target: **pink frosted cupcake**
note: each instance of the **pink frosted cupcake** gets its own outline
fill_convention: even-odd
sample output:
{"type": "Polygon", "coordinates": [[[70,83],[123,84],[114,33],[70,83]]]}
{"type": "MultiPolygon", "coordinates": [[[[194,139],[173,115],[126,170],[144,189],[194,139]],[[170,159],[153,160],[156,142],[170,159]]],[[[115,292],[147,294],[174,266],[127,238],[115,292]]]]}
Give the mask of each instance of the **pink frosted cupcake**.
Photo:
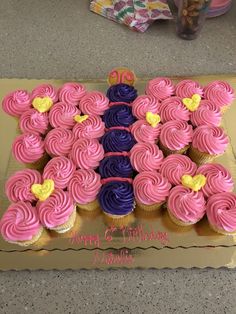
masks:
{"type": "Polygon", "coordinates": [[[175,92],[176,96],[180,97],[181,99],[186,98],[190,98],[195,94],[197,94],[201,96],[203,95],[203,89],[198,82],[190,80],[181,80],[175,87],[175,92]]]}
{"type": "Polygon", "coordinates": [[[2,102],[2,107],[5,112],[10,115],[15,117],[19,117],[26,111],[31,108],[31,98],[29,93],[25,90],[18,90],[11,92],[5,96],[2,102]]]}
{"type": "Polygon", "coordinates": [[[96,115],[91,115],[89,116],[82,116],[82,118],[86,118],[81,121],[78,121],[77,119],[76,123],[73,128],[73,135],[74,133],[76,139],[84,138],[91,139],[95,138],[99,139],[100,138],[104,135],[105,131],[105,125],[100,116],[96,115]]]}
{"type": "Polygon", "coordinates": [[[63,102],[64,103],[70,104],[74,106],[78,105],[81,99],[86,93],[86,91],[85,86],[79,83],[71,82],[67,83],[65,83],[59,90],[59,101],[63,102]]]}
{"type": "Polygon", "coordinates": [[[197,165],[193,162],[192,162],[190,158],[184,155],[174,154],[170,155],[166,158],[164,160],[161,165],[160,169],[160,173],[165,177],[167,178],[169,182],[173,185],[180,185],[181,183],[181,179],[183,175],[189,175],[194,176],[196,172],[197,168],[197,165]]]}
{"type": "Polygon", "coordinates": [[[131,132],[133,135],[136,141],[140,143],[151,143],[153,144],[157,142],[159,138],[161,131],[161,124],[159,123],[154,127],[150,125],[147,121],[148,120],[137,120],[131,127],[131,132]]]}
{"type": "Polygon", "coordinates": [[[191,189],[180,185],[173,188],[170,192],[167,204],[167,209],[170,217],[173,222],[178,225],[182,226],[186,226],[191,225],[196,223],[203,218],[206,210],[206,206],[204,197],[202,191],[195,192],[191,189]]]}
{"type": "Polygon", "coordinates": [[[24,133],[42,134],[43,135],[47,132],[49,125],[48,113],[47,112],[41,113],[35,109],[29,109],[21,115],[19,122],[19,126],[21,131],[24,133]]]}
{"type": "Polygon", "coordinates": [[[18,162],[25,163],[28,167],[40,169],[44,166],[48,159],[48,157],[45,151],[44,144],[44,143],[41,137],[37,134],[28,133],[24,133],[24,134],[17,136],[14,141],[12,145],[12,151],[13,155],[18,162]]]}
{"type": "Polygon", "coordinates": [[[70,230],[74,225],[75,220],[76,216],[76,207],[72,198],[69,193],[60,189],[56,189],[45,201],[39,201],[37,204],[37,208],[39,215],[40,220],[43,226],[51,230],[53,230],[59,233],[64,233],[70,230]]]}
{"type": "Polygon", "coordinates": [[[99,208],[99,204],[97,200],[97,197],[101,187],[101,179],[100,175],[95,172],[94,170],[90,169],[87,170],[81,169],[75,172],[69,183],[68,188],[69,193],[76,203],[79,208],[91,211],[99,208]]]}
{"type": "Polygon", "coordinates": [[[29,202],[21,202],[23,201],[17,203],[11,204],[3,215],[0,221],[0,232],[5,241],[22,246],[28,246],[36,242],[40,237],[43,231],[43,228],[40,222],[36,208],[32,206],[29,202]]]}
{"type": "Polygon", "coordinates": [[[222,113],[223,113],[229,108],[232,103],[234,99],[234,91],[232,87],[227,82],[216,80],[216,81],[209,83],[204,89],[204,95],[206,99],[211,101],[221,108],[222,113]]]}
{"type": "Polygon", "coordinates": [[[31,94],[31,99],[33,100],[36,98],[43,98],[48,97],[53,101],[51,102],[56,103],[58,100],[58,93],[56,89],[50,84],[42,84],[33,89],[33,90],[31,94]]]}
{"type": "Polygon", "coordinates": [[[135,197],[136,201],[138,207],[146,211],[153,211],[159,209],[166,201],[170,191],[171,185],[166,178],[164,178],[161,174],[154,171],[144,171],[136,176],[133,182],[134,192],[135,197]]]}
{"type": "Polygon", "coordinates": [[[207,204],[206,214],[210,225],[213,230],[221,234],[228,235],[236,235],[236,194],[229,192],[222,192],[211,196],[208,201],[207,204]]]}
{"type": "Polygon", "coordinates": [[[43,179],[52,179],[54,182],[56,190],[57,188],[62,189],[66,189],[70,180],[75,172],[76,168],[72,161],[66,157],[65,156],[61,156],[59,157],[55,157],[50,160],[45,167],[43,173],[43,179]]]}
{"type": "Polygon", "coordinates": [[[206,100],[201,100],[200,105],[196,111],[192,112],[191,119],[190,119],[193,126],[208,125],[219,126],[221,123],[222,115],[219,107],[214,103],[210,101],[206,100]]]}
{"type": "Polygon", "coordinates": [[[208,162],[212,162],[215,158],[224,153],[228,145],[229,140],[223,129],[219,127],[203,125],[198,127],[194,131],[193,137],[192,144],[189,151],[189,156],[192,160],[198,164],[203,164],[208,162]]]}
{"type": "Polygon", "coordinates": [[[138,143],[133,146],[133,147],[130,152],[130,160],[132,165],[135,170],[139,172],[146,171],[159,170],[164,159],[162,151],[159,149],[157,145],[149,143],[138,143]]]}
{"type": "Polygon", "coordinates": [[[174,86],[172,82],[169,78],[162,77],[158,77],[149,81],[146,87],[146,94],[154,97],[161,101],[169,97],[174,94],[174,86]]]}
{"type": "Polygon", "coordinates": [[[155,114],[159,112],[159,104],[160,106],[158,99],[154,98],[153,96],[147,95],[140,95],[133,101],[132,106],[132,112],[134,116],[138,119],[145,119],[146,117],[146,112],[151,112],[155,114]]]}
{"type": "Polygon", "coordinates": [[[104,155],[104,151],[103,147],[99,142],[97,139],[79,139],[74,143],[70,157],[76,166],[77,167],[81,169],[94,169],[98,167],[99,166],[99,162],[103,159],[104,155]]]}
{"type": "Polygon", "coordinates": [[[219,164],[207,164],[200,166],[197,171],[197,174],[201,174],[205,176],[207,179],[207,181],[205,185],[202,189],[204,196],[208,198],[209,197],[214,194],[216,194],[222,192],[230,192],[232,191],[234,187],[234,183],[231,175],[227,169],[226,168],[219,164]]]}
{"type": "Polygon", "coordinates": [[[34,195],[31,191],[31,186],[34,184],[40,184],[42,183],[42,179],[41,175],[37,170],[29,169],[26,169],[15,172],[7,181],[5,187],[5,192],[9,200],[13,202],[24,201],[32,202],[36,201],[36,199],[34,195]]]}
{"type": "Polygon", "coordinates": [[[45,149],[48,154],[52,157],[61,156],[68,156],[68,155],[71,151],[73,145],[75,141],[75,139],[74,135],[71,130],[60,128],[55,128],[57,129],[52,129],[47,135],[45,139],[45,149]]]}
{"type": "Polygon", "coordinates": [[[174,120],[189,121],[190,117],[190,112],[182,102],[181,98],[177,97],[173,96],[175,97],[170,97],[162,101],[161,105],[159,106],[159,110],[161,118],[162,123],[164,123],[168,121],[174,120]]]}
{"type": "Polygon", "coordinates": [[[80,115],[80,111],[77,107],[72,104],[60,102],[55,104],[52,108],[49,113],[49,119],[51,126],[55,128],[59,128],[72,129],[75,124],[75,119],[74,119],[76,115],[80,115]]]}
{"type": "Polygon", "coordinates": [[[182,154],[187,151],[192,140],[193,132],[192,126],[190,125],[185,121],[171,120],[173,121],[169,121],[162,125],[162,127],[160,137],[160,147],[162,150],[165,156],[167,156],[171,154],[176,154],[174,153],[182,154]]]}
{"type": "Polygon", "coordinates": [[[92,92],[87,92],[83,98],[81,100],[79,105],[80,109],[83,113],[83,114],[94,115],[103,115],[106,109],[107,110],[109,107],[109,100],[102,92],[96,91],[90,91],[92,92]]]}

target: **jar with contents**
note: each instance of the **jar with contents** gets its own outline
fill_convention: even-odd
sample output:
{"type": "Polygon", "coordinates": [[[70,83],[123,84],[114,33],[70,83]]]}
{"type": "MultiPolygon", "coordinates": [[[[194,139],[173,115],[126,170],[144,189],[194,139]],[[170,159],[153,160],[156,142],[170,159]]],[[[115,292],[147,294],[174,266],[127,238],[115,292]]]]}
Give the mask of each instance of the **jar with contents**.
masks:
{"type": "Polygon", "coordinates": [[[209,8],[211,1],[212,0],[181,0],[179,6],[178,10],[177,27],[177,35],[184,39],[191,40],[196,38],[201,30],[204,24],[207,12],[209,8]]]}

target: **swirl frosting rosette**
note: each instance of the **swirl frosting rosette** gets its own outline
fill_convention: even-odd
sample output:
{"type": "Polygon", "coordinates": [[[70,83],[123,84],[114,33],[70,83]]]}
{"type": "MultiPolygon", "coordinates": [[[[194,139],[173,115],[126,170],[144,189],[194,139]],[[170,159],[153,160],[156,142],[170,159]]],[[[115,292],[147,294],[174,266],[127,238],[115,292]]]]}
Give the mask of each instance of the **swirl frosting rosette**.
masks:
{"type": "Polygon", "coordinates": [[[134,101],[137,96],[137,91],[134,87],[127,84],[121,83],[118,84],[110,86],[108,90],[107,91],[107,96],[111,103],[112,102],[125,102],[130,103],[134,101]]]}
{"type": "Polygon", "coordinates": [[[63,189],[67,188],[68,184],[74,173],[76,169],[75,165],[74,164],[71,160],[64,156],[59,156],[61,157],[55,157],[50,160],[45,167],[43,173],[43,178],[44,180],[48,179],[52,179],[54,182],[55,188],[63,189]]]}
{"type": "Polygon", "coordinates": [[[34,109],[29,109],[22,114],[19,121],[19,126],[22,132],[25,133],[41,134],[43,135],[47,132],[49,124],[48,112],[41,113],[38,111],[34,109]]]}
{"type": "Polygon", "coordinates": [[[107,110],[108,109],[109,101],[109,100],[102,92],[96,91],[90,91],[92,92],[87,92],[82,98],[80,101],[79,107],[83,114],[92,115],[103,115],[106,109],[107,110]]]}
{"type": "Polygon", "coordinates": [[[40,98],[49,97],[55,104],[58,100],[58,91],[50,84],[42,84],[33,89],[33,90],[31,94],[31,99],[37,98],[38,97],[40,98]]]}
{"type": "Polygon", "coordinates": [[[169,78],[162,77],[158,77],[149,81],[146,87],[146,94],[152,96],[160,101],[161,101],[169,97],[174,94],[174,86],[172,82],[169,78]]]}
{"type": "Polygon", "coordinates": [[[215,81],[210,83],[204,88],[204,95],[206,99],[211,101],[220,107],[222,107],[227,106],[231,104],[234,98],[234,91],[232,87],[226,82],[218,80],[215,81]]]}
{"type": "Polygon", "coordinates": [[[160,168],[160,172],[163,176],[167,178],[169,182],[173,185],[177,185],[181,184],[181,179],[183,175],[189,175],[194,176],[196,172],[197,168],[197,165],[188,157],[184,155],[176,154],[175,154],[167,156],[162,163],[160,168]]]}
{"type": "Polygon", "coordinates": [[[16,160],[20,162],[27,163],[33,163],[37,161],[42,158],[45,152],[44,145],[44,143],[42,139],[39,135],[30,133],[24,133],[24,134],[17,136],[14,141],[12,145],[12,152],[16,160]]]}
{"type": "Polygon", "coordinates": [[[131,164],[129,157],[127,155],[120,153],[123,155],[115,155],[105,156],[105,157],[100,163],[99,168],[99,172],[102,178],[115,177],[127,178],[132,177],[134,171],[131,164]]]}
{"type": "Polygon", "coordinates": [[[75,141],[75,139],[74,135],[71,130],[60,128],[55,128],[57,129],[52,129],[47,135],[45,139],[45,149],[48,154],[52,157],[61,156],[68,156],[68,155],[71,151],[73,145],[75,141]]]}
{"type": "Polygon", "coordinates": [[[74,200],[79,204],[86,204],[94,201],[96,198],[100,190],[101,186],[101,179],[100,175],[95,172],[94,170],[90,169],[78,169],[74,174],[69,183],[68,188],[69,193],[74,200]]]}
{"type": "Polygon", "coordinates": [[[169,194],[169,191],[171,187],[171,185],[166,178],[161,175],[160,173],[152,171],[145,171],[143,172],[138,174],[135,178],[133,184],[134,188],[134,192],[135,198],[139,203],[147,205],[152,205],[158,203],[165,202],[169,194]]]}
{"type": "Polygon", "coordinates": [[[161,117],[161,121],[164,123],[171,120],[175,120],[188,121],[190,118],[190,112],[182,102],[181,98],[174,96],[166,99],[162,101],[159,107],[159,112],[161,117]]]}
{"type": "Polygon", "coordinates": [[[39,215],[40,220],[43,226],[49,229],[53,229],[58,227],[66,223],[69,219],[75,208],[73,199],[71,197],[67,191],[64,191],[60,189],[56,189],[45,201],[41,202],[39,201],[37,204],[37,208],[39,215]]]}
{"type": "Polygon", "coordinates": [[[161,131],[161,125],[160,123],[153,127],[145,120],[137,120],[131,127],[131,132],[133,135],[136,141],[140,143],[152,143],[152,144],[156,143],[160,135],[161,131]]]}
{"type": "Polygon", "coordinates": [[[15,172],[7,181],[5,187],[5,192],[9,200],[16,203],[16,202],[21,201],[27,201],[31,202],[36,201],[36,199],[34,195],[31,191],[31,186],[34,184],[41,184],[42,180],[41,174],[36,170],[30,169],[25,169],[15,172]]]}
{"type": "Polygon", "coordinates": [[[207,203],[207,207],[206,212],[208,220],[213,229],[218,232],[225,234],[231,234],[236,232],[236,195],[231,192],[221,192],[223,193],[218,193],[210,197],[207,203]]]}
{"type": "Polygon", "coordinates": [[[162,151],[159,149],[157,145],[149,143],[138,143],[131,149],[130,154],[130,160],[132,165],[135,170],[139,172],[156,170],[160,169],[162,163],[164,158],[163,155],[162,151]]]}
{"type": "Polygon", "coordinates": [[[228,145],[229,141],[227,136],[222,128],[214,126],[201,125],[194,130],[192,143],[192,147],[196,149],[201,152],[206,153],[213,155],[216,155],[224,153],[228,145]]]}
{"type": "Polygon", "coordinates": [[[130,151],[136,142],[133,136],[129,131],[124,128],[121,127],[116,129],[111,129],[104,134],[101,140],[101,142],[104,148],[105,152],[117,152],[130,151]]]}
{"type": "Polygon", "coordinates": [[[115,104],[105,111],[103,118],[103,120],[105,123],[106,128],[114,127],[116,126],[120,126],[127,127],[134,123],[136,119],[135,118],[132,113],[132,108],[129,106],[125,104],[122,104],[116,105],[115,104]]]}
{"type": "Polygon", "coordinates": [[[201,100],[200,105],[196,111],[192,112],[191,117],[191,124],[192,122],[193,126],[207,125],[219,126],[221,122],[222,117],[219,106],[217,106],[214,102],[207,100],[201,100]]]}
{"type": "Polygon", "coordinates": [[[81,99],[86,93],[86,91],[85,86],[79,83],[71,82],[67,82],[69,83],[65,83],[59,90],[59,101],[75,106],[79,104],[79,102],[81,99]]]}
{"type": "Polygon", "coordinates": [[[118,216],[123,216],[127,215],[133,211],[134,207],[134,197],[133,188],[132,184],[128,182],[123,182],[118,180],[114,180],[106,183],[103,185],[99,193],[98,198],[101,207],[103,211],[107,214],[118,216]]]}
{"type": "Polygon", "coordinates": [[[203,95],[203,89],[198,82],[190,80],[183,80],[176,84],[175,88],[175,92],[176,96],[180,97],[181,99],[186,98],[190,98],[195,94],[197,94],[201,96],[203,95]]]}
{"type": "Polygon", "coordinates": [[[162,125],[160,137],[161,144],[171,150],[176,151],[180,150],[191,143],[193,134],[193,130],[191,125],[190,125],[185,121],[171,120],[173,121],[169,121],[162,125]]]}
{"type": "Polygon", "coordinates": [[[200,166],[197,171],[197,174],[201,174],[205,176],[207,180],[205,185],[202,189],[204,196],[208,198],[209,197],[214,194],[216,194],[222,192],[230,192],[232,191],[234,187],[234,183],[231,175],[227,169],[223,166],[220,164],[216,164],[211,163],[200,166]]]}
{"type": "Polygon", "coordinates": [[[11,204],[3,215],[0,221],[0,232],[4,239],[9,242],[23,245],[27,245],[27,241],[32,241],[34,237],[38,235],[37,239],[41,234],[42,230],[42,226],[40,222],[36,208],[32,206],[29,202],[19,201],[21,202],[11,204]]]}
{"type": "Polygon", "coordinates": [[[86,139],[100,138],[104,135],[105,131],[105,125],[100,116],[94,115],[90,115],[88,118],[80,123],[76,123],[73,128],[73,133],[75,136],[75,138],[88,138],[86,139]]]}
{"type": "Polygon", "coordinates": [[[184,224],[194,224],[203,218],[206,210],[206,206],[204,197],[202,191],[196,192],[186,187],[180,185],[173,188],[170,192],[168,199],[167,205],[170,216],[184,224]]]}
{"type": "Polygon", "coordinates": [[[2,102],[2,107],[4,111],[8,114],[12,116],[18,117],[26,111],[31,108],[31,97],[29,93],[25,90],[18,90],[11,92],[5,96],[2,102]]]}
{"type": "Polygon", "coordinates": [[[134,116],[138,119],[144,119],[146,118],[146,114],[147,112],[151,112],[154,114],[160,113],[159,112],[159,108],[160,104],[158,100],[154,97],[150,95],[140,95],[133,101],[132,106],[132,111],[134,116]]]}
{"type": "Polygon", "coordinates": [[[75,106],[71,104],[60,102],[54,105],[51,109],[49,113],[49,120],[52,127],[56,128],[60,128],[72,129],[76,122],[75,122],[74,118],[76,115],[80,115],[80,110],[75,106]]]}
{"type": "Polygon", "coordinates": [[[94,169],[98,167],[99,166],[99,162],[103,159],[104,155],[104,150],[102,146],[97,139],[79,139],[74,143],[70,157],[76,166],[77,167],[81,169],[94,169]]]}

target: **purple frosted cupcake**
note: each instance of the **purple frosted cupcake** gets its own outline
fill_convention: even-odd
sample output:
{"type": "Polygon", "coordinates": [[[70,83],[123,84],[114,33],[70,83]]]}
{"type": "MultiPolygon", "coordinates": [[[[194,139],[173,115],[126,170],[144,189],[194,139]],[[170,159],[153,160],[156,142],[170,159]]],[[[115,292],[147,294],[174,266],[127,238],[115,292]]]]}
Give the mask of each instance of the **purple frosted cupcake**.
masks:
{"type": "Polygon", "coordinates": [[[134,87],[127,84],[121,83],[119,84],[118,84],[110,86],[107,92],[107,97],[109,98],[110,102],[125,102],[130,103],[134,101],[137,97],[137,91],[134,87]]]}
{"type": "Polygon", "coordinates": [[[120,103],[118,104],[113,104],[110,108],[105,111],[103,118],[103,120],[105,123],[106,128],[108,128],[118,126],[128,127],[133,124],[136,120],[132,113],[132,108],[126,104],[124,103],[120,103]]]}

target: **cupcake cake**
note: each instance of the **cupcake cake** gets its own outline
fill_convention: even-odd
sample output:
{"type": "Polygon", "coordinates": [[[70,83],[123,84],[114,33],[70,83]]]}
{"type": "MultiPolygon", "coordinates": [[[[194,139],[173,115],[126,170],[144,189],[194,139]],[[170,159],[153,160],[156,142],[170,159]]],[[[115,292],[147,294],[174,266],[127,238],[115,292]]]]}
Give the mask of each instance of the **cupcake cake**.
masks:
{"type": "Polygon", "coordinates": [[[132,113],[132,108],[128,105],[125,103],[121,104],[123,103],[116,104],[115,102],[110,108],[106,110],[103,116],[103,120],[105,124],[106,128],[114,127],[119,126],[128,127],[133,124],[136,120],[132,113]]]}
{"type": "Polygon", "coordinates": [[[218,233],[226,235],[236,235],[236,194],[229,192],[221,192],[223,193],[218,193],[211,196],[208,201],[206,211],[207,217],[211,228],[218,233]]]}
{"type": "Polygon", "coordinates": [[[24,133],[40,134],[45,135],[45,134],[48,130],[49,126],[49,122],[48,113],[46,112],[42,113],[35,109],[29,109],[22,114],[20,118],[19,123],[20,130],[24,133]]]}
{"type": "Polygon", "coordinates": [[[147,211],[151,211],[158,210],[166,201],[170,191],[171,185],[166,178],[159,173],[154,171],[144,171],[136,176],[133,183],[134,189],[134,193],[137,206],[141,209],[147,211]]]}
{"type": "Polygon", "coordinates": [[[159,107],[159,111],[161,118],[162,123],[164,123],[172,120],[189,121],[190,119],[190,112],[183,103],[181,98],[174,96],[166,99],[162,101],[159,107]]]}
{"type": "Polygon", "coordinates": [[[35,243],[40,238],[43,231],[43,228],[40,222],[38,214],[36,208],[32,206],[29,202],[21,201],[10,205],[6,211],[3,215],[0,221],[0,232],[5,241],[22,246],[28,246],[35,243]]]}
{"type": "Polygon", "coordinates": [[[12,92],[11,92],[5,96],[2,102],[2,108],[4,112],[11,116],[19,118],[21,115],[31,107],[31,97],[29,93],[25,90],[17,90],[12,92]]]}
{"type": "Polygon", "coordinates": [[[164,177],[168,179],[169,182],[173,185],[180,185],[182,176],[187,174],[188,175],[194,176],[197,170],[197,165],[188,157],[184,155],[176,154],[172,154],[174,155],[170,155],[164,159],[160,167],[160,172],[164,177]]]}
{"type": "Polygon", "coordinates": [[[31,202],[31,203],[36,201],[36,197],[34,195],[31,191],[31,186],[34,184],[40,184],[42,183],[42,179],[41,175],[37,170],[29,169],[25,169],[16,172],[8,179],[5,185],[5,192],[7,196],[10,201],[15,203],[19,201],[31,202]]]}
{"type": "Polygon", "coordinates": [[[77,106],[82,98],[84,95],[85,97],[86,91],[85,86],[79,83],[71,82],[67,82],[69,83],[65,83],[59,90],[59,101],[61,102],[75,106],[77,106]]]}
{"type": "Polygon", "coordinates": [[[66,189],[70,180],[75,172],[76,168],[74,164],[71,160],[64,156],[59,156],[61,157],[55,157],[50,160],[45,167],[43,173],[43,178],[44,180],[49,179],[53,179],[54,183],[56,189],[66,189]]]}
{"type": "Polygon", "coordinates": [[[37,97],[40,104],[40,99],[49,100],[51,100],[52,104],[57,102],[58,100],[58,91],[50,84],[42,84],[33,89],[33,90],[31,94],[32,103],[34,107],[34,105],[35,97],[36,99],[37,97]]]}
{"type": "Polygon", "coordinates": [[[221,112],[220,107],[215,104],[215,103],[208,100],[201,100],[200,105],[196,111],[192,112],[191,119],[190,119],[193,126],[196,127],[202,125],[206,125],[219,126],[221,123],[222,116],[221,112]]]}
{"type": "Polygon", "coordinates": [[[182,121],[174,120],[173,121],[169,121],[162,125],[160,136],[160,140],[159,145],[165,156],[167,156],[170,154],[176,154],[174,153],[182,154],[186,152],[192,140],[193,134],[193,130],[191,125],[189,125],[186,121],[182,121]]]}
{"type": "Polygon", "coordinates": [[[132,103],[137,97],[137,91],[133,86],[123,83],[118,83],[120,84],[111,85],[107,91],[107,96],[110,102],[121,102],[132,103]]]}
{"type": "Polygon", "coordinates": [[[231,175],[227,169],[223,166],[220,164],[213,164],[209,163],[211,164],[206,164],[201,166],[198,168],[196,173],[204,175],[207,179],[207,181],[205,185],[202,189],[202,191],[205,197],[208,198],[212,195],[223,192],[230,192],[232,191],[234,187],[234,183],[231,175]]]}
{"type": "Polygon", "coordinates": [[[196,94],[203,96],[203,89],[198,82],[190,80],[183,80],[176,84],[175,88],[175,92],[176,96],[182,99],[185,98],[192,98],[193,95],[196,94]]]}
{"type": "Polygon", "coordinates": [[[146,94],[152,96],[160,101],[161,101],[173,95],[174,93],[174,86],[172,82],[169,78],[162,77],[158,77],[158,78],[153,79],[148,82],[146,88],[146,94]]]}
{"type": "Polygon", "coordinates": [[[109,100],[102,92],[96,91],[90,91],[92,92],[87,92],[81,99],[79,105],[79,107],[81,111],[83,114],[92,115],[103,115],[106,109],[107,110],[108,109],[109,101],[109,100]]]}
{"type": "Polygon", "coordinates": [[[138,143],[131,149],[130,154],[130,160],[133,167],[137,172],[148,171],[159,170],[164,159],[163,153],[162,152],[158,147],[157,145],[148,143],[138,143]]]}
{"type": "Polygon", "coordinates": [[[63,156],[68,156],[72,149],[72,147],[75,141],[75,137],[71,130],[67,129],[59,128],[55,128],[57,129],[52,129],[46,136],[44,143],[45,143],[45,149],[48,154],[52,157],[63,156]]]}
{"type": "Polygon", "coordinates": [[[211,101],[221,108],[221,112],[223,113],[229,108],[233,101],[235,96],[234,95],[234,91],[232,87],[226,82],[218,80],[215,81],[210,83],[204,88],[204,98],[211,101]]]}
{"type": "Polygon", "coordinates": [[[95,169],[99,166],[99,162],[103,159],[104,155],[104,150],[102,146],[97,139],[83,139],[83,138],[76,141],[73,146],[72,149],[70,156],[71,159],[78,169],[95,169]]]}
{"type": "Polygon", "coordinates": [[[155,114],[159,113],[159,108],[160,104],[158,100],[152,96],[148,95],[140,95],[133,101],[132,106],[132,110],[133,114],[137,119],[141,119],[141,120],[146,118],[146,113],[149,112],[155,114]]]}
{"type": "Polygon", "coordinates": [[[73,128],[73,133],[76,139],[82,139],[80,138],[91,139],[99,139],[104,135],[105,131],[105,125],[100,116],[96,115],[83,115],[79,116],[76,116],[75,119],[76,122],[73,128]]]}
{"type": "Polygon", "coordinates": [[[189,156],[192,160],[198,164],[202,164],[206,163],[211,162],[217,157],[223,154],[228,146],[229,140],[227,136],[222,128],[208,125],[201,125],[194,130],[192,142],[189,152],[189,156]]]}
{"type": "Polygon", "coordinates": [[[79,109],[75,106],[72,104],[60,102],[54,105],[51,109],[49,113],[49,119],[50,123],[53,128],[59,128],[72,129],[76,122],[75,121],[75,117],[81,113],[79,109]]]}
{"type": "Polygon", "coordinates": [[[69,231],[73,226],[75,221],[76,215],[76,207],[74,202],[68,191],[64,191],[60,189],[57,189],[52,192],[52,194],[43,201],[38,201],[37,205],[37,209],[39,216],[40,221],[45,228],[56,231],[58,233],[63,233],[69,231]]]}
{"type": "Polygon", "coordinates": [[[130,151],[136,142],[132,134],[131,134],[129,129],[124,127],[115,127],[111,128],[105,133],[101,139],[101,143],[103,146],[105,152],[117,152],[130,151]]]}
{"type": "Polygon", "coordinates": [[[76,203],[78,207],[78,208],[90,211],[95,210],[99,208],[99,204],[97,200],[97,197],[101,187],[101,179],[100,175],[95,172],[94,170],[90,169],[87,170],[81,169],[75,172],[72,177],[70,181],[68,186],[68,190],[70,195],[76,203]]]}

